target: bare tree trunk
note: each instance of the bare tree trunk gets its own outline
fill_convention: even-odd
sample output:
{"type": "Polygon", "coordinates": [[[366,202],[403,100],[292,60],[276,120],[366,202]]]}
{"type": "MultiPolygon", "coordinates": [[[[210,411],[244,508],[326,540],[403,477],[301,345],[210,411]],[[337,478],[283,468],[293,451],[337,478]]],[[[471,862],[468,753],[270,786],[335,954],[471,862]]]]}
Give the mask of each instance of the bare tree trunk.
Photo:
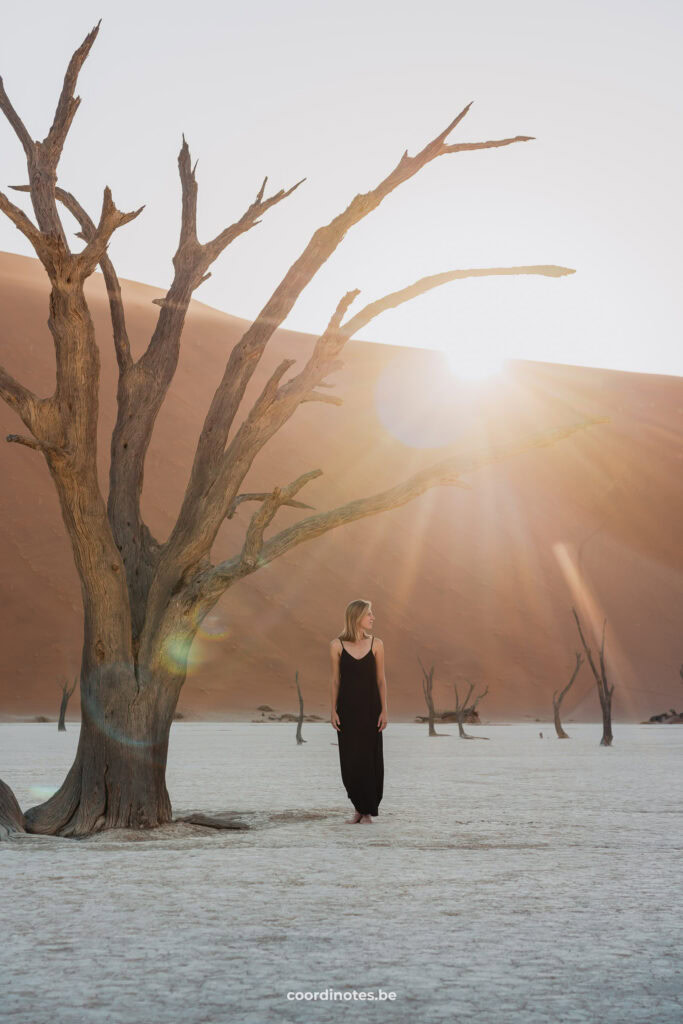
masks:
{"type": "Polygon", "coordinates": [[[568,734],[564,730],[561,722],[560,713],[560,706],[553,697],[554,722],[556,733],[559,739],[569,738],[568,734]]]}
{"type": "Polygon", "coordinates": [[[81,728],[75,761],[59,791],[46,802],[25,812],[27,832],[78,837],[105,828],[147,828],[171,821],[171,807],[165,783],[168,742],[175,704],[172,692],[179,680],[158,675],[141,690],[132,666],[88,667],[81,681],[81,728]]]}
{"type": "Polygon", "coordinates": [[[461,702],[456,683],[453,684],[456,704],[456,713],[459,733],[459,737],[463,739],[474,739],[469,735],[465,733],[464,726],[464,716],[468,701],[474,688],[473,684],[466,680],[469,688],[465,699],[461,702]]]}
{"type": "Polygon", "coordinates": [[[65,716],[69,700],[75,690],[78,682],[78,678],[75,678],[71,689],[68,685],[68,681],[64,680],[62,686],[62,695],[59,714],[58,725],[58,731],[66,731],[65,716]]]}
{"type": "Polygon", "coordinates": [[[603,732],[600,745],[608,747],[612,745],[613,739],[611,716],[611,704],[615,685],[609,686],[606,674],[605,659],[605,636],[607,620],[605,619],[603,623],[599,661],[599,668],[595,663],[591,649],[587,643],[576,609],[573,606],[572,611],[576,622],[579,634],[588,662],[595,679],[602,713],[603,727],[603,732]]]}
{"type": "Polygon", "coordinates": [[[466,733],[464,729],[464,718],[467,711],[476,712],[477,704],[488,694],[488,686],[478,696],[469,709],[468,702],[475,686],[466,679],[469,688],[466,696],[462,702],[461,702],[456,683],[453,684],[456,704],[456,713],[460,738],[468,740],[477,739],[489,739],[486,737],[474,737],[466,733]]]}
{"type": "Polygon", "coordinates": [[[580,668],[583,662],[583,658],[580,652],[576,652],[576,664],[570,679],[568,683],[565,687],[559,694],[557,690],[553,692],[553,701],[554,721],[557,737],[561,739],[569,738],[562,726],[560,715],[560,710],[563,699],[573,684],[578,674],[580,668]]]}
{"type": "Polygon", "coordinates": [[[440,734],[436,732],[434,724],[436,714],[433,699],[433,686],[434,666],[431,666],[429,671],[426,670],[419,657],[417,658],[423,673],[423,692],[427,706],[428,712],[428,735],[432,737],[449,734],[440,734]]]}
{"type": "Polygon", "coordinates": [[[304,717],[304,703],[298,680],[298,669],[295,675],[295,679],[298,696],[299,706],[299,714],[297,723],[296,738],[297,745],[307,742],[302,737],[302,725],[304,717]]]}

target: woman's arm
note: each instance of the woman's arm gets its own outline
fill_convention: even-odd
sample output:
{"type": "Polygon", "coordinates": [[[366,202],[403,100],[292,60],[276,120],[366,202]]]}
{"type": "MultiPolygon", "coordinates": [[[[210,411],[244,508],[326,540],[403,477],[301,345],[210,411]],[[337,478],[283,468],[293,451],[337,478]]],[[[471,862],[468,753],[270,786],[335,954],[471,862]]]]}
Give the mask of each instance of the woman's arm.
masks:
{"type": "Polygon", "coordinates": [[[384,646],[382,641],[376,638],[374,647],[377,676],[377,683],[381,701],[381,713],[378,720],[378,727],[380,731],[386,728],[388,711],[387,700],[387,685],[385,672],[384,646]]]}
{"type": "Polygon", "coordinates": [[[340,677],[339,665],[342,646],[339,640],[335,639],[330,644],[331,668],[331,723],[337,732],[340,725],[337,709],[337,701],[339,689],[340,677]]]}

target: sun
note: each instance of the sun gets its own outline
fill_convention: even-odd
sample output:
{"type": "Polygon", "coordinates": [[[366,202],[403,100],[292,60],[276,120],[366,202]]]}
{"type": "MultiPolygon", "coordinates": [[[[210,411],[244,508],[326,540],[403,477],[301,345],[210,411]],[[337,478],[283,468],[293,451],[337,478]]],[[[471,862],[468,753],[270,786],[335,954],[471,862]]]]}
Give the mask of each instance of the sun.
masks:
{"type": "Polygon", "coordinates": [[[473,382],[485,380],[501,372],[504,366],[504,358],[495,350],[483,348],[467,348],[463,346],[456,349],[445,349],[444,352],[450,372],[460,380],[473,382]]]}

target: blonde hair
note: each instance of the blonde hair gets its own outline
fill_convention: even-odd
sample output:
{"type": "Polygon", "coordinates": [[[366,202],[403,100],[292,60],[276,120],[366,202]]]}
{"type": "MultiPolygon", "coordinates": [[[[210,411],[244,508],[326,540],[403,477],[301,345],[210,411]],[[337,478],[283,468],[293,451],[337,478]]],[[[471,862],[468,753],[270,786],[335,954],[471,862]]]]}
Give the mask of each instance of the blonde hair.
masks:
{"type": "Polygon", "coordinates": [[[354,642],[357,640],[358,625],[360,621],[371,608],[371,602],[363,599],[357,599],[352,601],[347,605],[345,613],[345,627],[339,639],[354,642]]]}

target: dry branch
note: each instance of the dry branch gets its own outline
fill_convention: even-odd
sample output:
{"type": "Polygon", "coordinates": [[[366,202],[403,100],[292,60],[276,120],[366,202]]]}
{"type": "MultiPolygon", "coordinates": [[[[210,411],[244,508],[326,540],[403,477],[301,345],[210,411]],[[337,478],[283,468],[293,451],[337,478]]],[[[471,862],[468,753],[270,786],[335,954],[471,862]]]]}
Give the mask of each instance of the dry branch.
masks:
{"type": "MultiPolygon", "coordinates": [[[[31,198],[40,232],[45,236],[50,236],[57,244],[56,248],[64,255],[68,255],[69,251],[63,227],[57,209],[55,191],[57,168],[68,132],[80,102],[80,98],[74,96],[78,75],[99,31],[99,21],[74,53],[69,62],[52,124],[48,134],[42,142],[34,141],[8,97],[0,77],[0,106],[23,146],[27,161],[31,191],[31,198]]],[[[50,273],[50,265],[43,259],[46,268],[50,273]]]]}
{"type": "MultiPolygon", "coordinates": [[[[108,296],[112,324],[114,345],[120,372],[123,372],[132,365],[132,361],[119,280],[112,262],[106,251],[100,258],[100,266],[104,278],[108,296]]],[[[94,238],[96,231],[95,224],[73,194],[58,186],[55,190],[56,197],[80,224],[80,230],[75,235],[88,243],[94,238]]],[[[15,191],[30,192],[30,185],[11,186],[15,191]]]]}
{"type": "MultiPolygon", "coordinates": [[[[301,255],[293,264],[255,320],[231,352],[222,380],[214,396],[203,426],[181,512],[163,557],[170,577],[172,563],[176,563],[180,572],[207,553],[236,491],[225,487],[224,454],[229,432],[249,381],[270,337],[286,318],[302,291],[341,242],[348,230],[379,206],[383,199],[438,156],[467,150],[489,148],[530,140],[527,136],[474,144],[447,145],[444,140],[466,115],[472,104],[468,104],[446,128],[412,158],[406,151],[393,171],[368,193],[357,195],[345,210],[325,226],[316,231],[301,255]]],[[[233,485],[239,486],[250,463],[238,450],[230,464],[233,485]]]]}
{"type": "MultiPolygon", "coordinates": [[[[252,493],[244,493],[237,496],[231,504],[226,515],[226,519],[232,519],[239,505],[245,501],[264,501],[271,496],[272,492],[256,492],[252,493]]],[[[285,506],[303,509],[312,509],[315,507],[303,502],[291,499],[280,503],[285,506]]]]}

